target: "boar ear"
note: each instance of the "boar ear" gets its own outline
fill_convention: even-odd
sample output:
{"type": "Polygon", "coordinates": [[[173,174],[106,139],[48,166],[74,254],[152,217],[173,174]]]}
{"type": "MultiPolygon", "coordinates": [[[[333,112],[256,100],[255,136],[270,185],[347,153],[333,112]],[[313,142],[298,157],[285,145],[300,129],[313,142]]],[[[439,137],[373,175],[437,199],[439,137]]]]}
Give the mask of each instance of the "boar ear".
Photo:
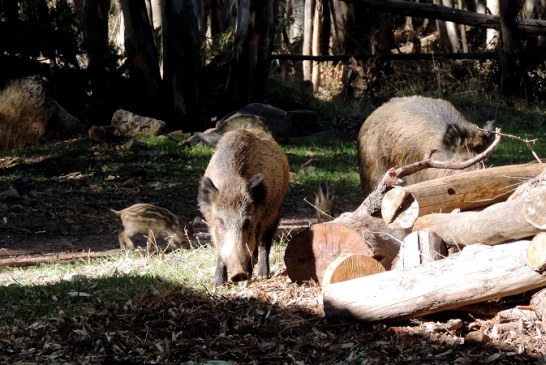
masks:
{"type": "Polygon", "coordinates": [[[263,182],[263,176],[260,172],[251,178],[248,183],[248,189],[250,193],[252,196],[254,203],[261,203],[265,198],[265,186],[263,182]]]}
{"type": "Polygon", "coordinates": [[[198,201],[200,202],[204,202],[210,204],[218,193],[218,189],[217,188],[209,177],[203,177],[200,183],[198,201]]]}
{"type": "Polygon", "coordinates": [[[461,144],[462,142],[462,138],[461,134],[459,130],[456,126],[449,124],[448,123],[445,133],[443,137],[443,141],[446,146],[457,146],[461,144]]]}

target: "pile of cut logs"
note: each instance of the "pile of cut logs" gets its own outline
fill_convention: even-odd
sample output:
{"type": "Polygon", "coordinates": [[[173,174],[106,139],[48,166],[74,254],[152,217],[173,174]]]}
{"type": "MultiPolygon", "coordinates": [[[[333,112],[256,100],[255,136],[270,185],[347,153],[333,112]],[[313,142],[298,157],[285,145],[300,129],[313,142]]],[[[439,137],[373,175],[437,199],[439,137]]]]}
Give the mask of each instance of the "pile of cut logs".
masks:
{"type": "Polygon", "coordinates": [[[404,187],[394,187],[383,194],[379,211],[370,210],[368,198],[356,211],[343,214],[332,221],[314,225],[294,237],[287,246],[285,261],[288,275],[295,282],[314,280],[322,284],[324,312],[328,318],[348,317],[366,321],[397,320],[406,319],[526,292],[546,286],[546,166],[540,162],[491,168],[457,174],[404,187]]]}

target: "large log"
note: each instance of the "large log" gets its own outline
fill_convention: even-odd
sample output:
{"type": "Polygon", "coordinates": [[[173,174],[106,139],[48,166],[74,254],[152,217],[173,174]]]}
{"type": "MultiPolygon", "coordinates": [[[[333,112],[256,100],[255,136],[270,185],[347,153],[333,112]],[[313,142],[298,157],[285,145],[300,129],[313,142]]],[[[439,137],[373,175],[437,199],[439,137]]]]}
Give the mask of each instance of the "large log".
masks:
{"type": "Polygon", "coordinates": [[[403,187],[395,187],[386,193],[381,204],[381,214],[387,224],[392,228],[411,228],[418,217],[431,213],[444,212],[449,212],[455,209],[468,210],[486,206],[506,200],[516,187],[527,180],[538,176],[544,169],[543,164],[532,163],[528,164],[504,166],[473,171],[461,173],[403,187]]]}
{"type": "Polygon", "coordinates": [[[388,271],[391,267],[392,262],[398,253],[400,243],[409,232],[408,230],[396,230],[388,228],[382,219],[370,215],[362,206],[353,212],[343,214],[331,222],[316,224],[300,233],[291,239],[287,246],[284,259],[288,275],[291,280],[299,283],[310,280],[314,280],[321,283],[324,272],[330,263],[340,256],[345,255],[364,255],[369,256],[380,262],[388,271]]]}
{"type": "Polygon", "coordinates": [[[535,272],[527,266],[526,252],[530,241],[518,241],[512,243],[495,246],[474,245],[466,247],[461,253],[423,265],[410,268],[389,271],[352,280],[331,284],[323,287],[323,301],[325,316],[330,319],[351,318],[366,321],[401,320],[452,309],[488,300],[517,294],[530,290],[546,286],[546,276],[535,272]]]}
{"type": "MultiPolygon", "coordinates": [[[[531,237],[542,231],[526,218],[526,212],[537,211],[539,207],[544,205],[544,201],[538,200],[529,201],[528,196],[520,199],[503,202],[492,205],[480,212],[445,213],[435,213],[418,218],[413,227],[413,231],[422,230],[429,230],[435,232],[449,245],[481,243],[493,245],[507,241],[531,237]]],[[[536,187],[528,193],[534,196],[546,196],[546,185],[536,187]]]]}

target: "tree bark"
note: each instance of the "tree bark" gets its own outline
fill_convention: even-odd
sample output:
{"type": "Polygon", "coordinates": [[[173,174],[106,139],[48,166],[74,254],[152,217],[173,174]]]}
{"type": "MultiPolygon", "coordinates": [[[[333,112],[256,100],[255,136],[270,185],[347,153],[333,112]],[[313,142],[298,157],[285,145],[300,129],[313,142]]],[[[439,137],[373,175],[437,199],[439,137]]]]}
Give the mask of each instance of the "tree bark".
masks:
{"type": "Polygon", "coordinates": [[[467,247],[459,254],[423,265],[406,269],[394,270],[353,280],[336,283],[323,287],[323,299],[324,311],[328,319],[351,318],[369,322],[376,321],[400,320],[456,308],[492,299],[513,295],[545,286],[546,276],[536,273],[527,266],[526,253],[530,241],[517,242],[490,247],[480,245],[467,247]]]}
{"type": "MultiPolygon", "coordinates": [[[[321,56],[321,37],[323,17],[323,0],[316,0],[315,2],[316,6],[315,6],[313,22],[312,45],[312,56],[321,56]]],[[[315,92],[318,91],[320,78],[321,64],[317,62],[313,62],[312,65],[311,77],[311,81],[313,84],[313,88],[315,92]]]]}
{"type": "Polygon", "coordinates": [[[232,44],[230,69],[225,88],[225,97],[231,107],[226,109],[238,108],[253,102],[261,102],[265,97],[266,85],[269,73],[270,59],[275,32],[277,1],[241,0],[238,6],[237,24],[234,43],[232,44]]]}
{"type": "MultiPolygon", "coordinates": [[[[315,0],[305,0],[304,19],[303,45],[302,54],[305,55],[312,55],[312,45],[313,23],[313,17],[315,4],[315,0]]],[[[311,80],[312,72],[312,65],[311,61],[304,60],[302,64],[303,64],[303,80],[311,80]]]]}
{"type": "Polygon", "coordinates": [[[386,193],[381,204],[381,214],[387,224],[394,228],[411,228],[418,217],[431,213],[444,212],[449,212],[455,209],[468,210],[482,207],[506,200],[518,185],[531,178],[538,176],[545,168],[540,164],[532,163],[528,164],[504,166],[471,171],[432,180],[403,187],[395,187],[386,193]]]}
{"type": "Polygon", "coordinates": [[[106,72],[108,68],[108,15],[110,8],[110,1],[106,0],[85,0],[83,6],[83,47],[86,51],[88,56],[88,64],[87,68],[91,91],[90,104],[91,120],[99,119],[102,115],[104,107],[104,102],[108,97],[108,76],[106,72]]]}
{"type": "Polygon", "coordinates": [[[199,82],[201,66],[201,42],[195,14],[196,0],[165,0],[162,2],[163,8],[163,32],[164,82],[166,102],[169,112],[165,119],[170,129],[180,129],[186,131],[192,131],[203,130],[205,126],[205,121],[201,119],[199,82]]]}
{"type": "Polygon", "coordinates": [[[125,48],[128,60],[130,81],[132,85],[133,99],[135,107],[135,111],[139,114],[156,117],[159,116],[160,104],[161,79],[159,71],[159,67],[156,50],[153,38],[152,31],[145,4],[143,0],[121,0],[121,4],[125,26],[125,48]]]}

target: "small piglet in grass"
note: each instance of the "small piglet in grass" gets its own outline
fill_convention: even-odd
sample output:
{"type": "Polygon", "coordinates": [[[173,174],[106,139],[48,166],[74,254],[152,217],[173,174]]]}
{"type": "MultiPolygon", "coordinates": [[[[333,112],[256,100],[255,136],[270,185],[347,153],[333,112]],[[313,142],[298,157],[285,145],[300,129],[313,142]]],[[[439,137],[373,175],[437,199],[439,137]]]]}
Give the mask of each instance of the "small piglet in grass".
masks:
{"type": "Polygon", "coordinates": [[[176,215],[166,208],[144,203],[139,203],[119,211],[109,209],[114,213],[121,218],[124,229],[119,235],[120,248],[134,250],[135,247],[131,237],[137,234],[147,235],[147,250],[149,251],[152,247],[154,240],[160,235],[167,237],[169,242],[168,248],[171,246],[177,247],[183,244],[181,242],[189,243],[193,236],[193,232],[191,226],[185,223],[176,215]]]}

